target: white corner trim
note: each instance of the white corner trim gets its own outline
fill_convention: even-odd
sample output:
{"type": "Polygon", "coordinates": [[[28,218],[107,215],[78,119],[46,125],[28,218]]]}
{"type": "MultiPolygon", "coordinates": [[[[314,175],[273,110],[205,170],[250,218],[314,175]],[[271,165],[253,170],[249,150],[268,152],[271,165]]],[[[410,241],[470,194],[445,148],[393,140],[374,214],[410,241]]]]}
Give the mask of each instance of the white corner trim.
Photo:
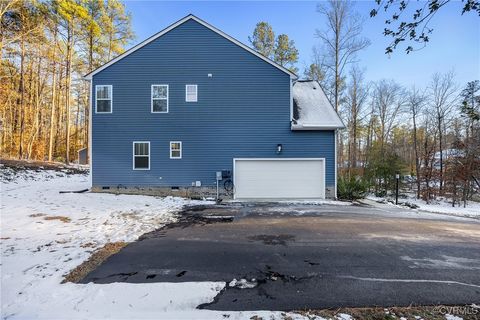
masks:
{"type": "Polygon", "coordinates": [[[170,141],[169,144],[170,155],[170,159],[182,159],[183,154],[183,150],[182,141],[170,141]],[[173,143],[178,143],[180,146],[180,150],[179,148],[180,154],[180,155],[181,156],[177,157],[172,156],[172,151],[175,151],[173,150],[172,149],[172,144],[175,144],[173,143]]]}
{"type": "Polygon", "coordinates": [[[293,124],[293,81],[294,80],[290,79],[290,122],[292,126],[293,124]]]}
{"type": "Polygon", "coordinates": [[[298,77],[293,72],[271,60],[265,57],[251,48],[213,26],[195,16],[190,14],[159,32],[155,34],[126,51],[122,54],[115,58],[111,60],[102,66],[85,75],[84,78],[90,80],[96,74],[107,68],[113,64],[124,58],[144,46],[160,37],[173,29],[190,20],[194,20],[195,21],[216,33],[261,59],[277,68],[282,71],[288,74],[291,78],[295,79],[298,77]]]}
{"type": "Polygon", "coordinates": [[[132,169],[136,171],[141,171],[150,170],[151,151],[150,145],[150,141],[133,141],[132,146],[132,169]],[[137,143],[147,143],[148,145],[148,168],[135,168],[135,144],[137,143]]]}
{"type": "Polygon", "coordinates": [[[335,145],[334,152],[334,169],[335,178],[334,191],[335,201],[337,198],[337,178],[338,180],[337,173],[337,130],[335,130],[334,133],[334,147],[335,145]]]}
{"type": "MultiPolygon", "coordinates": [[[[151,113],[169,113],[169,85],[167,84],[152,84],[151,87],[151,113]],[[166,97],[167,105],[167,110],[165,111],[154,111],[153,108],[153,99],[154,101],[153,94],[153,87],[155,87],[156,86],[165,86],[167,89],[167,99],[166,97]]],[[[157,100],[166,100],[164,99],[158,99],[157,97],[157,100]]]]}
{"type": "MultiPolygon", "coordinates": [[[[95,113],[98,114],[108,114],[113,113],[113,85],[97,84],[99,85],[95,85],[95,113]],[[100,99],[103,100],[110,100],[111,104],[110,112],[98,112],[97,109],[97,100],[98,102],[97,93],[97,87],[109,87],[111,96],[110,99],[100,99]]],[[[93,95],[93,92],[92,93],[93,95]]]]}
{"type": "Polygon", "coordinates": [[[93,145],[92,140],[92,132],[93,122],[92,124],[93,116],[93,89],[94,91],[93,82],[89,80],[89,89],[90,93],[89,102],[89,109],[90,107],[89,114],[88,136],[88,159],[90,167],[89,174],[89,180],[90,188],[94,187],[93,186],[93,164],[92,153],[93,155],[92,148],[93,145]]]}

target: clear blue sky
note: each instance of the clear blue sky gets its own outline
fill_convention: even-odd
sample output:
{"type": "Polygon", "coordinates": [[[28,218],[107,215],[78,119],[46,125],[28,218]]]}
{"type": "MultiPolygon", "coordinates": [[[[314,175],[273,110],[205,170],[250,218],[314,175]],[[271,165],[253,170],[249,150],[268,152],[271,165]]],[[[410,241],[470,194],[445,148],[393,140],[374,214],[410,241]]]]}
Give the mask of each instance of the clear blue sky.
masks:
{"type": "MultiPolygon", "coordinates": [[[[462,86],[468,81],[480,78],[480,19],[474,12],[461,16],[461,3],[454,2],[440,10],[430,24],[434,31],[426,48],[408,55],[404,51],[404,46],[389,57],[383,52],[390,40],[382,35],[386,15],[381,14],[375,18],[369,18],[369,11],[376,6],[373,1],[359,1],[354,4],[356,9],[365,19],[364,36],[370,39],[372,44],[359,55],[360,61],[359,65],[366,68],[366,80],[378,80],[384,78],[391,78],[408,87],[413,84],[425,86],[433,73],[455,69],[458,83],[462,86]]],[[[317,1],[266,1],[262,2],[252,1],[211,1],[207,2],[195,1],[130,1],[125,2],[127,8],[132,14],[134,31],[136,35],[135,44],[191,13],[206,21],[246,44],[257,22],[268,21],[276,34],[284,33],[294,40],[300,56],[297,66],[302,71],[311,59],[312,47],[320,41],[314,37],[315,29],[325,28],[325,19],[316,11],[317,1]]],[[[416,0],[410,5],[417,5],[416,0]]]]}

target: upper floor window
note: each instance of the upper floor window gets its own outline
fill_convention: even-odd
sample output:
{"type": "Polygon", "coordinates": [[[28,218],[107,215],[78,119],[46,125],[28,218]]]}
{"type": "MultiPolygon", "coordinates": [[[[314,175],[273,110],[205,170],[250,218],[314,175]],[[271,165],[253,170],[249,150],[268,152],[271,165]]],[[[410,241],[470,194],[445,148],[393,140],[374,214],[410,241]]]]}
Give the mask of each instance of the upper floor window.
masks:
{"type": "Polygon", "coordinates": [[[186,87],[186,102],[197,102],[198,99],[197,94],[197,85],[189,84],[187,84],[186,87]]]}
{"type": "Polygon", "coordinates": [[[154,113],[168,113],[169,97],[168,99],[169,94],[169,90],[168,85],[152,85],[151,88],[151,112],[154,113]]]}
{"type": "Polygon", "coordinates": [[[95,93],[96,101],[96,113],[112,113],[112,85],[96,85],[96,95],[95,93]]]}
{"type": "Polygon", "coordinates": [[[170,158],[173,159],[181,159],[182,157],[182,142],[180,141],[171,141],[170,144],[170,158]]]}
{"type": "Polygon", "coordinates": [[[140,141],[136,142],[133,142],[133,169],[136,170],[149,170],[150,168],[150,142],[146,141],[140,141]]]}

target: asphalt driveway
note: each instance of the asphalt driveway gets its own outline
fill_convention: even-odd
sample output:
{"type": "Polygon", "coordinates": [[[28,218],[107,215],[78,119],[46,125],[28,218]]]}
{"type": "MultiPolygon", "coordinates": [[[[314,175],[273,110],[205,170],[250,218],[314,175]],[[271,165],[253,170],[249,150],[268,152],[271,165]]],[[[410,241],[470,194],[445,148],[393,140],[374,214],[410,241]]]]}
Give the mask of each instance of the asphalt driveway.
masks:
{"type": "Polygon", "coordinates": [[[187,209],[178,223],[145,235],[138,241],[129,245],[105,262],[82,281],[100,283],[123,282],[142,283],[155,282],[218,281],[246,280],[234,282],[219,294],[213,303],[198,307],[216,310],[284,310],[343,307],[428,305],[480,303],[480,221],[476,220],[415,212],[411,210],[387,207],[257,203],[199,207],[187,209]]]}

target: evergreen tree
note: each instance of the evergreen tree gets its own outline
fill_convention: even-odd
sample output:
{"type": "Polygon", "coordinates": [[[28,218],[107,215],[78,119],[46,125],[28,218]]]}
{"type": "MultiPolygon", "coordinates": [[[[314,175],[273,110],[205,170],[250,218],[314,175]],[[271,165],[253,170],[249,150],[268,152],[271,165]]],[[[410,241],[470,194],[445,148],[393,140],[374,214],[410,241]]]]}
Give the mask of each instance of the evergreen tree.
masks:
{"type": "Polygon", "coordinates": [[[272,27],[266,22],[262,22],[258,22],[254,30],[252,37],[248,37],[250,42],[256,51],[268,58],[272,58],[275,48],[275,36],[272,27]]]}
{"type": "Polygon", "coordinates": [[[286,66],[293,72],[297,72],[297,68],[293,65],[298,61],[298,51],[295,46],[294,41],[289,39],[288,35],[284,34],[280,34],[276,39],[275,46],[274,57],[274,61],[282,66],[286,66]]]}

